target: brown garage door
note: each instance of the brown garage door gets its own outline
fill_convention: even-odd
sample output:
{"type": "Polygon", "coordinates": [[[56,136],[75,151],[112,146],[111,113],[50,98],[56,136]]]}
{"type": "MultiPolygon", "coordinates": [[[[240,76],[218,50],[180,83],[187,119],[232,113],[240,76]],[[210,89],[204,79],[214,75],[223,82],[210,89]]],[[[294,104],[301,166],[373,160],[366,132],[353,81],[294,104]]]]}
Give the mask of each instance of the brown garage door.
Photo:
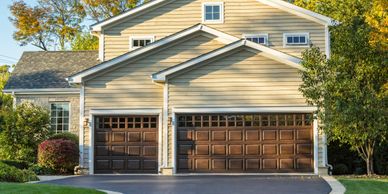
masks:
{"type": "Polygon", "coordinates": [[[233,172],[237,173],[284,172],[313,172],[313,139],[312,114],[220,114],[216,115],[206,114],[201,114],[197,115],[178,115],[177,144],[177,166],[178,172],[184,173],[189,172],[199,173],[204,172],[233,172]]]}
{"type": "Polygon", "coordinates": [[[94,163],[95,173],[157,173],[158,165],[158,129],[158,116],[97,116],[95,124],[94,163]]]}

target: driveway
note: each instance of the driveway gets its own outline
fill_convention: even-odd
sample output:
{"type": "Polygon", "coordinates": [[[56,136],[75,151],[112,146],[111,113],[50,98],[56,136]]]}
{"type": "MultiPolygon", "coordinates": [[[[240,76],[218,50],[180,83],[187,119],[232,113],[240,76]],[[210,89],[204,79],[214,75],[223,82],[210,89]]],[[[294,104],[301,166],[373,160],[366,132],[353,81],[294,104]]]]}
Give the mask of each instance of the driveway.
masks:
{"type": "Polygon", "coordinates": [[[65,179],[41,182],[41,184],[51,184],[68,185],[76,187],[84,187],[101,189],[130,194],[328,194],[331,190],[330,186],[321,178],[317,176],[159,176],[109,175],[97,175],[95,176],[85,176],[73,177],[65,179]]]}

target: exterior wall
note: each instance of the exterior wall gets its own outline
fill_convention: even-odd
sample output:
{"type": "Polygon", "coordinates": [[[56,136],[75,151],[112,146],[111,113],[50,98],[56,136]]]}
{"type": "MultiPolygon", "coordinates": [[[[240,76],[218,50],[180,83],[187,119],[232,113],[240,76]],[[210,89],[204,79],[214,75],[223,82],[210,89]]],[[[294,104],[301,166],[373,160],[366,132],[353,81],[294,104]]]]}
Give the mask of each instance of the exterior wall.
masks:
{"type": "MultiPolygon", "coordinates": [[[[215,37],[202,33],[198,33],[187,39],[181,40],[172,45],[167,48],[162,48],[155,52],[134,61],[127,62],[118,68],[91,79],[85,82],[85,117],[88,118],[90,109],[139,109],[152,108],[163,109],[163,86],[153,83],[151,77],[152,74],[161,70],[188,60],[223,46],[224,44],[214,39],[215,37]]],[[[85,146],[84,157],[84,161],[88,162],[89,157],[87,147],[90,142],[89,135],[89,128],[85,128],[84,132],[85,136],[84,142],[85,146]]]]}
{"type": "Polygon", "coordinates": [[[63,94],[59,95],[51,94],[49,95],[17,95],[16,98],[16,104],[19,104],[23,102],[29,102],[45,107],[49,110],[50,110],[50,103],[57,102],[69,102],[70,104],[70,123],[69,132],[79,135],[79,109],[80,103],[79,99],[80,99],[79,95],[69,95],[63,94]]]}
{"type": "MultiPolygon", "coordinates": [[[[213,107],[222,107],[226,108],[235,107],[283,106],[307,106],[306,102],[302,95],[298,90],[299,86],[302,82],[298,69],[286,65],[260,55],[260,53],[246,49],[241,50],[230,53],[202,66],[198,68],[189,70],[182,74],[172,78],[168,81],[169,95],[169,112],[171,117],[172,108],[213,107]]],[[[169,165],[174,159],[172,149],[174,141],[172,138],[172,126],[169,129],[169,165]]],[[[319,137],[319,165],[322,165],[323,146],[322,141],[322,136],[319,137]]]]}
{"type": "MultiPolygon", "coordinates": [[[[204,24],[239,38],[244,34],[268,33],[269,37],[269,46],[275,49],[298,57],[305,48],[300,48],[296,47],[290,48],[283,48],[283,33],[302,32],[309,32],[312,43],[318,46],[323,50],[325,49],[325,26],[279,9],[260,3],[255,0],[229,0],[224,3],[224,24],[204,24]]],[[[154,35],[157,40],[202,22],[202,2],[210,2],[214,0],[176,0],[162,6],[156,7],[143,14],[136,17],[131,17],[118,23],[105,27],[104,30],[105,59],[108,60],[129,51],[129,38],[133,35],[154,35]]]]}

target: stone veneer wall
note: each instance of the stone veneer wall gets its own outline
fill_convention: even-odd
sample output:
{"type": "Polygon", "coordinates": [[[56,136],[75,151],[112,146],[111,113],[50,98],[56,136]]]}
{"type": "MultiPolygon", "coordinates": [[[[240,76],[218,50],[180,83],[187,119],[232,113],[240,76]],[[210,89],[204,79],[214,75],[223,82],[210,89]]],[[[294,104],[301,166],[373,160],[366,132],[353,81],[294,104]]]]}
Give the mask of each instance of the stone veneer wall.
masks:
{"type": "Polygon", "coordinates": [[[80,110],[79,103],[80,98],[79,95],[73,95],[75,94],[69,95],[63,94],[59,95],[55,95],[49,94],[51,95],[17,95],[16,98],[16,104],[19,104],[23,102],[29,102],[48,108],[46,109],[50,109],[50,103],[57,102],[69,102],[70,104],[70,123],[69,132],[79,135],[79,112],[80,110]]]}

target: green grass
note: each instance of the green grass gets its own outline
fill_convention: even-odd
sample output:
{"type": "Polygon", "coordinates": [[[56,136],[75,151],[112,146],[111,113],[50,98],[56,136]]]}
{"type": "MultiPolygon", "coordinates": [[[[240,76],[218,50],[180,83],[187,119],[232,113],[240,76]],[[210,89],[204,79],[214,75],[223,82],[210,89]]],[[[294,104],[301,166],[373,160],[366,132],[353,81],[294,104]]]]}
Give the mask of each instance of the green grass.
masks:
{"type": "Polygon", "coordinates": [[[88,194],[101,194],[105,193],[92,189],[77,188],[71,187],[53,185],[43,184],[31,184],[25,183],[27,184],[19,183],[0,183],[0,193],[3,194],[83,194],[87,193],[88,194]]]}
{"type": "Polygon", "coordinates": [[[388,178],[380,178],[382,179],[374,178],[355,178],[337,177],[337,178],[346,188],[346,194],[388,194],[388,178]]]}

